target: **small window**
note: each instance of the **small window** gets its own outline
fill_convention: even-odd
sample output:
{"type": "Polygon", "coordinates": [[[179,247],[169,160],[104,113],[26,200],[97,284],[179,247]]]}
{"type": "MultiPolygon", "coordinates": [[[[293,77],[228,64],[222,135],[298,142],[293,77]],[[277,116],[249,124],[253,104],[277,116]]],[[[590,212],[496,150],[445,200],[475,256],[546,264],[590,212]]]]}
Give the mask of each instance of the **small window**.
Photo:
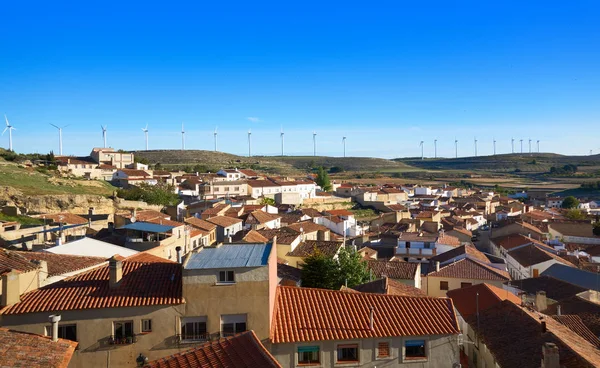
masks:
{"type": "Polygon", "coordinates": [[[221,315],[221,333],[222,337],[232,336],[238,333],[245,332],[247,329],[246,318],[246,314],[240,315],[221,315]]]}
{"type": "Polygon", "coordinates": [[[218,276],[218,283],[235,283],[234,272],[235,271],[219,271],[218,276]]]}
{"type": "Polygon", "coordinates": [[[204,341],[208,339],[206,317],[187,317],[181,319],[181,339],[189,341],[204,341]]]}
{"type": "Polygon", "coordinates": [[[410,359],[421,359],[426,358],[425,344],[425,340],[406,340],[404,344],[405,348],[405,358],[410,359]]]}
{"type": "Polygon", "coordinates": [[[143,319],[142,322],[142,326],[141,331],[144,332],[151,332],[152,330],[152,320],[150,319],[143,319]]]}
{"type": "Polygon", "coordinates": [[[239,191],[239,187],[234,187],[234,191],[237,192],[239,191]]]}
{"type": "Polygon", "coordinates": [[[381,341],[383,342],[378,342],[377,349],[377,358],[380,359],[388,358],[391,356],[390,347],[390,343],[386,341],[381,341]]]}
{"type": "Polygon", "coordinates": [[[440,290],[449,290],[449,286],[447,281],[440,281],[440,290]]]}
{"type": "Polygon", "coordinates": [[[472,286],[472,283],[462,282],[461,283],[461,288],[466,288],[472,286]]]}
{"type": "Polygon", "coordinates": [[[304,346],[302,347],[298,347],[298,364],[301,365],[301,364],[310,365],[320,364],[320,350],[319,346],[304,346]]]}
{"type": "Polygon", "coordinates": [[[114,334],[113,339],[114,343],[121,344],[128,343],[132,343],[134,335],[133,328],[133,321],[121,321],[117,322],[114,322],[113,325],[114,334]]]}
{"type": "Polygon", "coordinates": [[[229,192],[230,188],[229,187],[225,187],[224,190],[225,192],[229,192]]]}
{"type": "MultiPolygon", "coordinates": [[[[68,324],[66,325],[59,325],[58,328],[58,338],[65,339],[73,341],[77,341],[77,328],[75,324],[68,324]]],[[[48,336],[52,336],[52,326],[48,326],[46,329],[46,335],[48,336]]]]}
{"type": "Polygon", "coordinates": [[[346,344],[344,345],[338,345],[337,350],[337,362],[359,362],[358,355],[358,344],[346,344]]]}

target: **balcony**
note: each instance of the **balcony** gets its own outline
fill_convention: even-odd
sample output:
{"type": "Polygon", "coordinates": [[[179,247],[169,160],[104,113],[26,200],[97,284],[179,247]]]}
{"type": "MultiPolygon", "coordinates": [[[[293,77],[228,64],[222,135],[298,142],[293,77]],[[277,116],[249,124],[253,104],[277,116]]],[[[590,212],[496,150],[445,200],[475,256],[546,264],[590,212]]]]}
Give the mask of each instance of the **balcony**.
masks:
{"type": "Polygon", "coordinates": [[[125,345],[132,344],[137,342],[137,338],[135,335],[131,336],[123,337],[118,337],[114,335],[111,335],[109,339],[109,345],[125,345]]]}
{"type": "Polygon", "coordinates": [[[436,249],[434,248],[402,248],[398,247],[396,250],[396,255],[402,257],[416,257],[420,258],[425,257],[432,257],[436,255],[436,249]]]}
{"type": "Polygon", "coordinates": [[[208,333],[200,333],[198,334],[177,334],[176,336],[176,340],[181,343],[190,343],[203,342],[210,341],[212,336],[208,333]]]}

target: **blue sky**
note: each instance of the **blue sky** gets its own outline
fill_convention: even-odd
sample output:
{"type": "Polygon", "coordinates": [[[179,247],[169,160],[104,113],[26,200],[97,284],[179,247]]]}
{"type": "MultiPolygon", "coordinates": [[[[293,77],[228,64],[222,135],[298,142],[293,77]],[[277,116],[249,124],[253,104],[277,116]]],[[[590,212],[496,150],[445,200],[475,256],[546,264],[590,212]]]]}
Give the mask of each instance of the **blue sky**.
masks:
{"type": "MultiPolygon", "coordinates": [[[[419,141],[425,141],[425,156],[433,156],[433,140],[437,138],[439,156],[454,156],[454,138],[459,139],[459,156],[473,155],[473,138],[479,139],[479,155],[492,154],[492,139],[497,139],[498,152],[510,152],[510,138],[541,140],[541,150],[567,154],[600,153],[598,130],[600,118],[600,4],[594,1],[534,1],[310,2],[166,2],[157,3],[21,2],[11,1],[0,4],[0,109],[17,129],[13,134],[14,149],[19,152],[58,152],[58,131],[48,124],[64,125],[64,154],[84,154],[103,143],[100,125],[107,125],[109,146],[131,150],[144,148],[143,126],[150,125],[150,149],[181,148],[181,122],[185,122],[187,148],[213,149],[213,130],[218,126],[220,151],[247,155],[247,131],[251,128],[254,154],[276,154],[280,153],[279,128],[284,127],[287,154],[312,154],[312,130],[318,133],[318,154],[342,155],[341,137],[346,135],[348,156],[402,157],[420,155],[419,141]]],[[[0,140],[1,146],[9,146],[6,133],[0,140]]]]}

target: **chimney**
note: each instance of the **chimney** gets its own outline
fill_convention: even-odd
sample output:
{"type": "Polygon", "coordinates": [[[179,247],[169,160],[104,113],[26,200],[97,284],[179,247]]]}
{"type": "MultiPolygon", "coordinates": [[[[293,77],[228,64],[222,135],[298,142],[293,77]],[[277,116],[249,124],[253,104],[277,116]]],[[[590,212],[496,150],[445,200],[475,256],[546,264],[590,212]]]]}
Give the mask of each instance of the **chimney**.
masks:
{"type": "Polygon", "coordinates": [[[559,350],[556,344],[549,342],[545,342],[542,348],[542,356],[543,354],[541,368],[560,368],[559,350]]]}
{"type": "Polygon", "coordinates": [[[177,262],[177,263],[181,264],[182,263],[181,246],[178,246],[174,249],[176,250],[177,262]]]}
{"type": "Polygon", "coordinates": [[[544,291],[539,291],[536,293],[535,300],[535,306],[538,312],[541,312],[547,309],[547,305],[546,292],[544,291]]]}
{"type": "Polygon", "coordinates": [[[114,256],[109,259],[109,284],[110,288],[113,288],[118,287],[120,280],[121,282],[122,276],[122,262],[119,260],[114,256]]]}
{"type": "Polygon", "coordinates": [[[43,287],[44,283],[48,276],[48,266],[47,261],[43,260],[33,260],[32,262],[38,265],[39,272],[38,273],[38,287],[43,287]]]}
{"type": "Polygon", "coordinates": [[[94,207],[89,207],[88,211],[88,215],[90,216],[94,215],[94,211],[95,211],[94,207]]]}
{"type": "Polygon", "coordinates": [[[54,342],[58,341],[58,323],[59,323],[61,319],[61,315],[50,315],[49,318],[49,322],[51,322],[52,326],[52,333],[51,337],[54,342]]]}
{"type": "Polygon", "coordinates": [[[557,310],[556,314],[557,316],[561,316],[562,315],[561,312],[561,305],[559,305],[557,306],[557,310]]]}
{"type": "Polygon", "coordinates": [[[436,272],[439,272],[440,268],[440,261],[436,261],[435,264],[435,268],[436,272]]]}
{"type": "Polygon", "coordinates": [[[370,330],[373,331],[374,331],[374,307],[371,306],[370,309],[370,330]]]}
{"type": "Polygon", "coordinates": [[[1,298],[2,306],[9,306],[20,302],[20,296],[19,273],[16,271],[12,270],[8,273],[2,275],[2,293],[1,298]]]}
{"type": "Polygon", "coordinates": [[[541,321],[541,333],[543,334],[547,332],[547,328],[546,321],[541,321]]]}

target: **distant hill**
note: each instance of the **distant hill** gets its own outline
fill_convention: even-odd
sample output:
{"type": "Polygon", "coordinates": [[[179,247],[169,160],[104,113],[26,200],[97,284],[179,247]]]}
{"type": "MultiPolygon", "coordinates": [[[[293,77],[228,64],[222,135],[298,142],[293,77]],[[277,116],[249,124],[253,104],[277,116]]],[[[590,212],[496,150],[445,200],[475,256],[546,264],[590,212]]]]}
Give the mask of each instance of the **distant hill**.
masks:
{"type": "Polygon", "coordinates": [[[152,164],[158,163],[167,167],[201,165],[211,170],[215,170],[225,167],[253,168],[267,172],[286,174],[296,174],[307,171],[312,167],[322,166],[327,168],[338,167],[345,171],[357,171],[374,172],[379,171],[388,172],[411,171],[415,169],[403,163],[379,158],[349,157],[299,156],[262,156],[246,157],[220,152],[201,150],[152,150],[150,151],[134,151],[136,157],[143,158],[152,164]]]}

